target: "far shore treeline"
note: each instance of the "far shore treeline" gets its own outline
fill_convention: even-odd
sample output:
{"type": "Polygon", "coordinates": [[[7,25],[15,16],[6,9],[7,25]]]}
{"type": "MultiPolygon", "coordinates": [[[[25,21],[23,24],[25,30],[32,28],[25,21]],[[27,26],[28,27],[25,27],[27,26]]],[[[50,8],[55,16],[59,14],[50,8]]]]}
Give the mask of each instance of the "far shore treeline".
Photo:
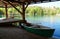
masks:
{"type": "MultiPolygon", "coordinates": [[[[34,17],[38,16],[42,16],[47,15],[47,16],[54,15],[59,15],[60,13],[60,8],[58,7],[56,8],[55,6],[51,7],[47,8],[49,7],[46,7],[42,8],[44,7],[34,6],[30,6],[26,9],[25,14],[27,16],[34,17]]],[[[14,8],[8,8],[8,15],[11,16],[19,17],[20,16],[21,17],[20,13],[15,10],[14,8]]],[[[0,8],[0,16],[3,16],[1,15],[5,16],[5,8],[0,8]]],[[[22,11],[20,7],[19,9],[19,5],[17,8],[21,11],[22,11]]]]}

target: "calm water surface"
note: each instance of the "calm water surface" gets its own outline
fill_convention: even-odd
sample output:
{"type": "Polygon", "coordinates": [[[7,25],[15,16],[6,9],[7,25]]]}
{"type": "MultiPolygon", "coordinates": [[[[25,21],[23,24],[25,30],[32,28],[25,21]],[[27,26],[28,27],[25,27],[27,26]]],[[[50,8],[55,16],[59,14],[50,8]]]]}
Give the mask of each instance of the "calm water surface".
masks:
{"type": "Polygon", "coordinates": [[[29,17],[25,19],[28,21],[28,22],[40,25],[47,26],[55,29],[54,35],[52,36],[59,37],[60,39],[60,16],[46,16],[40,17],[42,16],[38,17],[29,17]]]}

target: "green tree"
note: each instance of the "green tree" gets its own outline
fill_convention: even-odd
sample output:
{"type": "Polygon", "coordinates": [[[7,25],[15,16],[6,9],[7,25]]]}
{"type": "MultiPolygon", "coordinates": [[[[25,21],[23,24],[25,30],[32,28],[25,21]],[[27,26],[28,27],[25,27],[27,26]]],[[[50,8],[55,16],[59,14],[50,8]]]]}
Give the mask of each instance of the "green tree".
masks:
{"type": "Polygon", "coordinates": [[[42,8],[37,6],[32,6],[34,7],[28,7],[26,10],[26,14],[30,16],[40,16],[42,12],[42,8]]]}
{"type": "Polygon", "coordinates": [[[1,9],[0,11],[0,16],[1,18],[4,14],[4,13],[1,9]]]}

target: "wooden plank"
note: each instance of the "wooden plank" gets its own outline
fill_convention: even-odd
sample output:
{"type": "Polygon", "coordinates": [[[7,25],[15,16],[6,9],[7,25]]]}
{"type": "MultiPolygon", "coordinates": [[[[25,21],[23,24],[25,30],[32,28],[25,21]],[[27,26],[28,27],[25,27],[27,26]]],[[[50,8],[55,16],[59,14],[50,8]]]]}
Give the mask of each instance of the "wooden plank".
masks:
{"type": "Polygon", "coordinates": [[[10,23],[21,22],[19,23],[25,22],[23,20],[11,18],[12,19],[8,18],[10,19],[6,19],[0,20],[0,24],[5,23],[10,23]]]}

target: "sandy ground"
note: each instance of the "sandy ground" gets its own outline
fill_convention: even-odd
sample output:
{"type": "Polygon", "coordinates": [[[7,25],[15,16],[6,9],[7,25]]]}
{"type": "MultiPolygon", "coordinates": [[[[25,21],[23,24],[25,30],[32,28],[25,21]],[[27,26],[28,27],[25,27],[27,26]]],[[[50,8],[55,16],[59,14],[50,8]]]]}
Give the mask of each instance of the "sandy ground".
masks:
{"type": "Polygon", "coordinates": [[[28,32],[21,28],[11,27],[0,27],[0,39],[58,39],[56,38],[50,38],[38,36],[34,34],[28,32]]]}

